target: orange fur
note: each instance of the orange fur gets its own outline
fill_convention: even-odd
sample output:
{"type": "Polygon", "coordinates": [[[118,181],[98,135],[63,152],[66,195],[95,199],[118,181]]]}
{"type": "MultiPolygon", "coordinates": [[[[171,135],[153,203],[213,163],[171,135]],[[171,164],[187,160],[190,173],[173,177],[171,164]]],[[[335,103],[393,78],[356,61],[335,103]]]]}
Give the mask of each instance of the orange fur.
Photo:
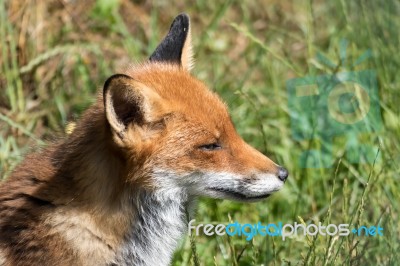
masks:
{"type": "MultiPolygon", "coordinates": [[[[96,103],[86,111],[71,135],[37,154],[28,155],[23,163],[17,167],[9,179],[0,185],[0,264],[5,265],[103,265],[117,264],[152,265],[167,264],[184,227],[186,211],[198,195],[241,200],[255,200],[263,198],[280,189],[286,176],[278,179],[280,168],[268,158],[244,142],[237,133],[223,102],[201,82],[190,74],[190,30],[188,35],[182,35],[183,48],[180,64],[170,61],[152,61],[127,69],[123,75],[112,76],[105,84],[103,95],[99,95],[96,103]]],[[[188,25],[188,18],[181,14],[180,19],[188,25]]],[[[157,60],[164,56],[160,49],[157,60]]],[[[178,22],[173,30],[180,31],[178,22]]]]}

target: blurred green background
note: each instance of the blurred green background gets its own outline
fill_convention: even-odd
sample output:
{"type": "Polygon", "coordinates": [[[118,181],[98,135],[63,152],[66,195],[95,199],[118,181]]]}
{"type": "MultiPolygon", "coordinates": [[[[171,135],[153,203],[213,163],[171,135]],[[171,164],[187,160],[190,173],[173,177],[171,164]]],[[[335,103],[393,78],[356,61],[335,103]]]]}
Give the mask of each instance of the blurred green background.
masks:
{"type": "Polygon", "coordinates": [[[51,142],[54,136],[65,136],[82,113],[94,100],[106,79],[128,64],[146,60],[167,31],[172,20],[178,13],[185,12],[191,16],[193,41],[196,63],[193,73],[219,94],[227,103],[239,133],[251,144],[288,169],[291,176],[283,189],[267,200],[256,204],[243,204],[217,200],[201,199],[195,218],[198,223],[228,223],[234,221],[245,223],[299,222],[348,223],[355,227],[359,225],[381,225],[384,229],[384,236],[312,237],[294,237],[283,241],[279,238],[256,236],[253,241],[246,241],[244,237],[186,236],[174,256],[174,265],[396,265],[400,259],[399,197],[400,165],[400,36],[400,2],[393,0],[380,1],[374,0],[291,1],[287,0],[253,1],[194,1],[190,4],[183,1],[132,1],[16,0],[8,1],[0,0],[0,175],[5,179],[26,153],[51,142]],[[292,136],[289,114],[286,81],[308,75],[323,75],[346,71],[359,71],[365,69],[376,71],[377,75],[383,130],[363,137],[363,141],[379,151],[376,162],[356,164],[346,160],[345,139],[334,139],[333,168],[299,168],[299,157],[307,149],[320,147],[321,143],[314,140],[296,141],[292,136]],[[344,63],[340,56],[340,42],[345,39],[348,43],[346,61],[353,62],[370,49],[372,57],[355,66],[344,63]]]}

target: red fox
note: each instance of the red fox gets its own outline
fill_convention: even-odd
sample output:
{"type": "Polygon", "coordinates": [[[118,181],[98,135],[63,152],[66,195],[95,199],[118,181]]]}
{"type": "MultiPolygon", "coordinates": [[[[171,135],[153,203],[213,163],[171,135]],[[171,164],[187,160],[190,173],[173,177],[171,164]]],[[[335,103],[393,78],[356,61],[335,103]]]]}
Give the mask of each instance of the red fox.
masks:
{"type": "Polygon", "coordinates": [[[111,76],[104,84],[103,92],[98,98],[96,103],[86,111],[73,132],[63,140],[50,146],[39,153],[29,155],[0,186],[0,265],[168,265],[178,241],[187,229],[187,212],[199,196],[250,202],[263,199],[282,188],[288,176],[287,171],[244,142],[237,133],[224,103],[200,81],[191,75],[192,61],[191,34],[188,15],[182,14],[175,18],[168,34],[145,63],[130,68],[123,73],[111,76]]]}

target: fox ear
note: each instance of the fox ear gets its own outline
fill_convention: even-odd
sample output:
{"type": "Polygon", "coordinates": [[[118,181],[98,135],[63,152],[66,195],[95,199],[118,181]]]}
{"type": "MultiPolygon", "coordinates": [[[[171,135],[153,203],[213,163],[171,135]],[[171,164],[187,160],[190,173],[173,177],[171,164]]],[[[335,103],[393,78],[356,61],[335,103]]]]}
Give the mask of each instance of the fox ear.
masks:
{"type": "Polygon", "coordinates": [[[150,57],[149,60],[151,61],[168,62],[177,63],[182,66],[184,70],[191,71],[193,64],[193,60],[191,40],[190,21],[189,16],[185,14],[181,14],[176,17],[171,25],[169,32],[150,57]]]}
{"type": "Polygon", "coordinates": [[[143,125],[151,119],[153,110],[158,106],[160,96],[156,93],[127,75],[121,74],[116,74],[107,79],[104,86],[103,93],[104,107],[107,120],[114,132],[122,139],[123,139],[129,124],[135,124],[139,126],[143,125]]]}

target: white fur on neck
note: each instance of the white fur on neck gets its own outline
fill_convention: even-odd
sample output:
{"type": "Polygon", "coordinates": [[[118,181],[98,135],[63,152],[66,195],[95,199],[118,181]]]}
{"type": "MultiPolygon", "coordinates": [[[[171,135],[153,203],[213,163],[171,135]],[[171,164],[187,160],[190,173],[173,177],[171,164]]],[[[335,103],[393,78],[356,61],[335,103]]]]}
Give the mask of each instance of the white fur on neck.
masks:
{"type": "Polygon", "coordinates": [[[173,254],[179,241],[186,230],[186,210],[188,202],[186,196],[182,197],[182,192],[172,199],[171,194],[165,194],[161,192],[155,193],[140,191],[132,200],[136,214],[133,226],[122,247],[117,254],[116,264],[121,265],[138,265],[142,266],[153,265],[169,265],[173,254]]]}

